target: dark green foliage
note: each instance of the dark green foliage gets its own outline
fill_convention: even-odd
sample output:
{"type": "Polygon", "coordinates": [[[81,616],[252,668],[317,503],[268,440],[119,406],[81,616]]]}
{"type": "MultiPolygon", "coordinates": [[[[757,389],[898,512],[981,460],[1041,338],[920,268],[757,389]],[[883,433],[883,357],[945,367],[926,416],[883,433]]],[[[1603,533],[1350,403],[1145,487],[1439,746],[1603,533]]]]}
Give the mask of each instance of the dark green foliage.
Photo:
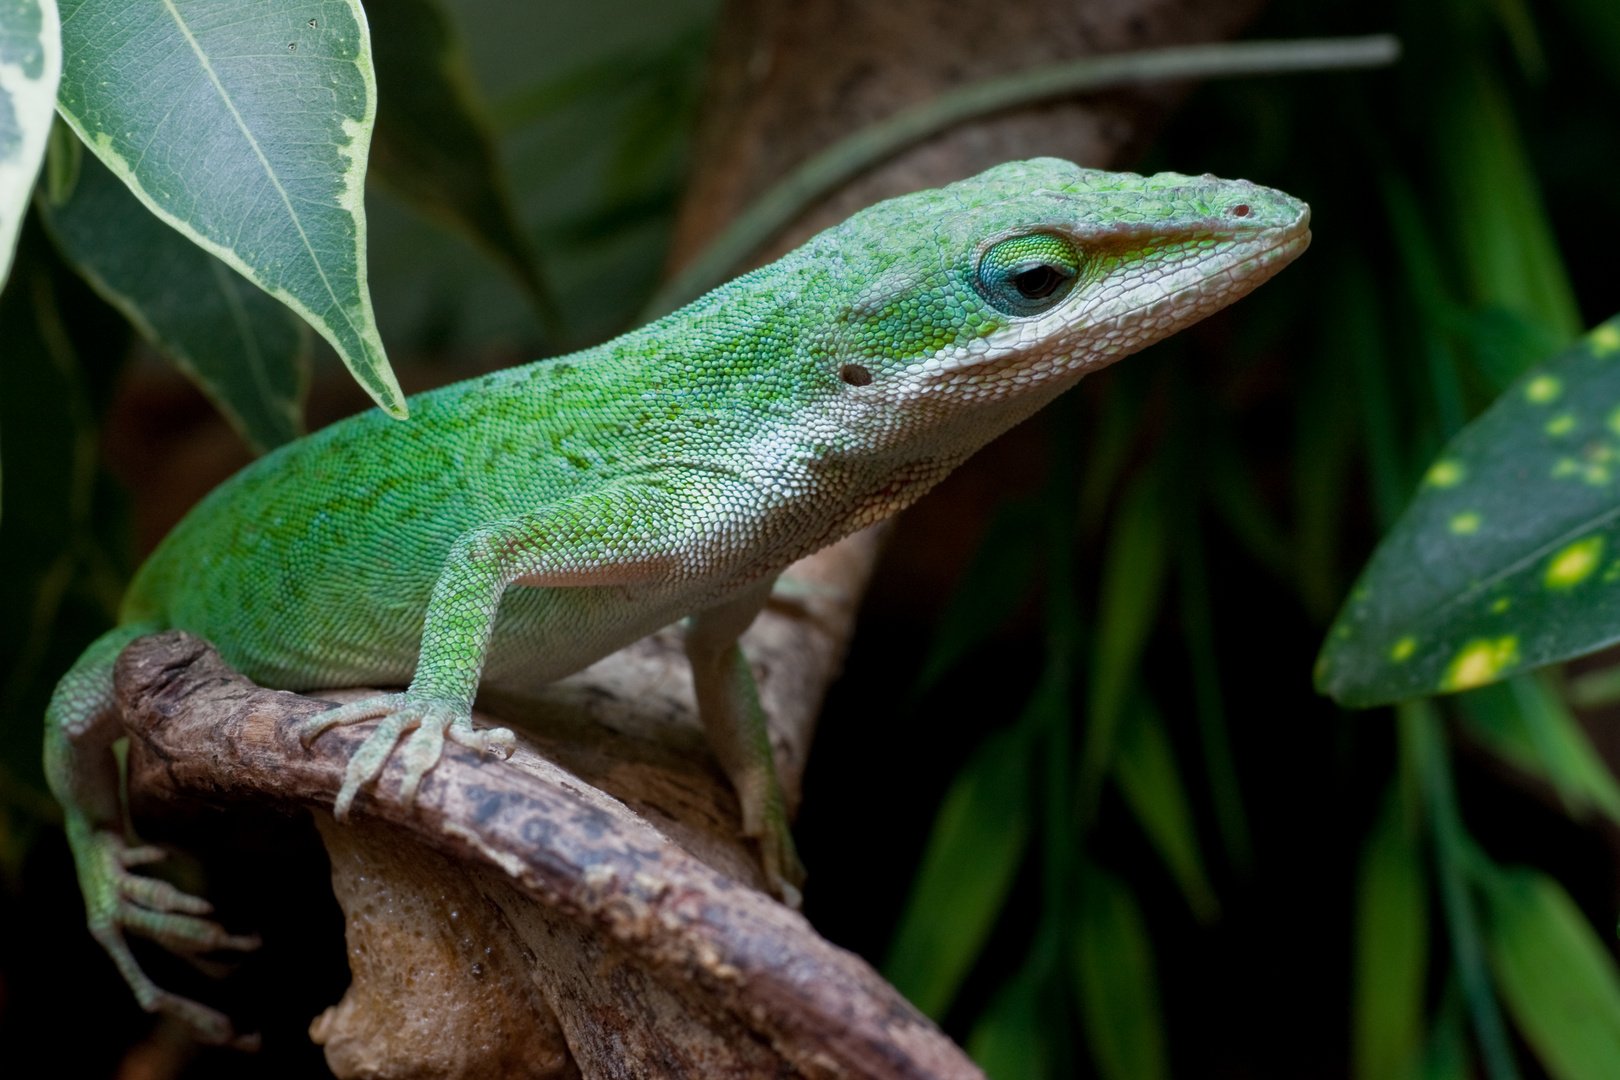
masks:
{"type": "Polygon", "coordinates": [[[532,245],[517,218],[505,172],[500,165],[493,127],[485,115],[470,65],[451,18],[437,0],[374,0],[366,6],[380,91],[370,173],[425,212],[464,231],[525,287],[547,332],[557,341],[564,336],[563,317],[540,274],[532,245]]]}
{"type": "Polygon", "coordinates": [[[310,349],[308,328],[290,310],[145,210],[128,188],[93,156],[79,153],[77,136],[59,123],[60,141],[68,146],[52,159],[73,156],[77,166],[48,169],[74,176],[37,200],[39,214],[60,251],[101,296],[124,313],[132,325],[197,383],[256,451],[269,450],[302,434],[302,411],[310,349]]]}
{"type": "MultiPolygon", "coordinates": [[[[1266,571],[1293,587],[1301,612],[1319,626],[1339,607],[1369,540],[1419,494],[1374,562],[1325,657],[1324,683],[1359,704],[1434,691],[1459,652],[1487,634],[1483,618],[1523,618],[1489,637],[1520,636],[1519,652],[1494,675],[1586,652],[1616,638],[1597,592],[1618,540],[1588,541],[1608,511],[1605,421],[1620,392],[1597,387],[1607,327],[1547,369],[1563,381],[1560,396],[1527,371],[1619,303],[1605,240],[1620,224],[1603,175],[1620,165],[1614,94],[1586,77],[1593,53],[1612,55],[1593,27],[1613,21],[1594,4],[1558,9],[1460,2],[1338,13],[1279,8],[1263,32],[1284,35],[1390,28],[1402,34],[1407,60],[1392,74],[1211,86],[1152,152],[1151,166],[1241,175],[1300,194],[1315,206],[1316,250],[1222,321],[1213,374],[1191,366],[1150,380],[1153,358],[1134,358],[1097,401],[1079,509],[1082,561],[1054,577],[1045,563],[1045,603],[1063,590],[1096,659],[1067,692],[1075,743],[1072,780],[1059,779],[1046,755],[1030,772],[1048,792],[1074,785],[1073,815],[1059,820],[1040,793],[1029,857],[1040,865],[1042,925],[1004,990],[991,996],[970,1044],[994,1078],[1064,1075],[1076,1019],[1097,1072],[1120,1072],[1119,1023],[1102,1032],[1083,977],[1056,995],[1054,949],[1082,957],[1090,925],[1080,899],[1121,880],[1089,859],[1057,854],[1055,836],[1119,859],[1118,819],[1092,809],[1106,776],[1197,915],[1201,861],[1178,855],[1166,823],[1189,817],[1225,842],[1232,865],[1246,865],[1245,798],[1264,797],[1269,781],[1234,767],[1226,745],[1226,670],[1239,650],[1288,651],[1209,582],[1266,571]],[[1240,402],[1245,378],[1273,377],[1281,351],[1293,428],[1240,402]],[[1455,489],[1420,484],[1441,446],[1502,391],[1502,401],[1439,458],[1465,460],[1469,481],[1455,489]],[[1207,786],[1187,790],[1173,755],[1201,749],[1207,786]],[[1389,654],[1409,632],[1435,649],[1403,669],[1389,654]],[[1132,729],[1126,687],[1139,687],[1141,714],[1167,723],[1132,729]],[[1497,570],[1517,616],[1488,611],[1497,570]],[[1574,144],[1585,148],[1581,167],[1540,170],[1574,144]],[[1160,785],[1141,779],[1145,747],[1162,765],[1160,785]],[[1459,597],[1478,597],[1467,618],[1447,617],[1459,597]],[[1559,450],[1563,411],[1581,414],[1559,450]],[[1280,465],[1292,497],[1278,499],[1280,465]]],[[[1614,959],[1560,884],[1540,871],[1498,864],[1472,833],[1453,783],[1450,741],[1437,706],[1421,701],[1405,708],[1397,772],[1361,859],[1352,1004],[1352,1069],[1358,1080],[1461,1076],[1476,1066],[1495,1080],[1522,1074],[1513,1032],[1559,1080],[1612,1072],[1614,959]],[[1555,963],[1572,971],[1566,986],[1550,986],[1555,963]]],[[[1462,696],[1458,718],[1481,745],[1548,783],[1577,821],[1614,813],[1616,784],[1549,680],[1523,680],[1462,696]]],[[[1123,945],[1094,955],[1119,999],[1138,1000],[1154,965],[1123,945]]],[[[948,607],[947,626],[972,626],[975,594],[984,627],[1001,623],[1007,603],[972,572],[948,607]]],[[[1247,910],[1242,880],[1214,868],[1223,910],[1247,910]]],[[[953,634],[966,665],[993,633],[953,634]]],[[[1178,934],[1161,910],[1147,909],[1154,936],[1178,934]]],[[[1258,717],[1233,715],[1232,728],[1252,740],[1258,717]]],[[[1276,698],[1305,673],[1275,670],[1276,698]]],[[[1371,714],[1348,722],[1387,732],[1387,720],[1371,714]]],[[[1050,700],[1050,676],[1031,690],[1031,702],[1050,700]]],[[[978,969],[1007,971],[1007,961],[984,955],[978,969]]],[[[1292,856],[1259,846],[1256,864],[1292,856]]],[[[918,921],[919,890],[903,925],[918,921]]]]}

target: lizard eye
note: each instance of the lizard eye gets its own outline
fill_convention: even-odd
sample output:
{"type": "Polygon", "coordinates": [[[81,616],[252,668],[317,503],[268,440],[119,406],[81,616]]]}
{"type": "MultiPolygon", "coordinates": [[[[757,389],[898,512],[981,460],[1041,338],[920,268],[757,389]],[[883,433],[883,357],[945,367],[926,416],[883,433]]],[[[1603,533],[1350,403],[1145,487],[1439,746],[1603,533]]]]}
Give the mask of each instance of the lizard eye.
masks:
{"type": "Polygon", "coordinates": [[[1023,316],[1038,314],[1054,307],[1069,293],[1080,272],[1082,260],[1072,244],[1064,238],[1048,234],[1034,234],[1009,239],[995,245],[981,258],[975,279],[976,290],[996,309],[1008,315],[1023,316]]]}

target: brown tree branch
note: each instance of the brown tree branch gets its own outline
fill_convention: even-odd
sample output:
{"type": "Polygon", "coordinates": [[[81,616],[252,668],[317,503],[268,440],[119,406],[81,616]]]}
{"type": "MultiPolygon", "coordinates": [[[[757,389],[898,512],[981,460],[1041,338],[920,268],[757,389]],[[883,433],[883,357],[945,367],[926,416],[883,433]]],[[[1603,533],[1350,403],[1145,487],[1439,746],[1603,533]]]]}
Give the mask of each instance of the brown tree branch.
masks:
{"type": "MultiPolygon", "coordinates": [[[[423,784],[414,809],[399,805],[397,763],[355,804],[356,825],[338,826],[328,817],[347,759],[372,725],[332,731],[306,750],[294,734],[299,721],[327,707],[315,699],[259,688],[226,666],[206,642],[175,630],[135,642],[118,662],[117,689],[131,735],[131,789],[147,796],[311,808],[334,857],[334,879],[348,910],[356,987],[313,1025],[343,1075],[568,1075],[570,1052],[585,1075],[977,1077],[971,1062],[860,959],[823,941],[802,917],[698,858],[628,806],[554,763],[527,739],[510,762],[491,761],[453,745],[423,784]]],[[[693,772],[643,758],[640,769],[673,777],[672,786],[721,802],[722,777],[693,781],[693,772]]],[[[674,808],[696,830],[698,797],[674,808]]]]}

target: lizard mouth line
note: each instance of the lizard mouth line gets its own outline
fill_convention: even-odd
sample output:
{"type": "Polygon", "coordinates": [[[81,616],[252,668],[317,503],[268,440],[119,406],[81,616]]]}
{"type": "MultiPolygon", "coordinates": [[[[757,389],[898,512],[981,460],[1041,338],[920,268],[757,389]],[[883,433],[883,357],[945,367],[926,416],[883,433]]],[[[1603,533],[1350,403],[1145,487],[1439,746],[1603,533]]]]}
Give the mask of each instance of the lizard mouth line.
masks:
{"type": "MultiPolygon", "coordinates": [[[[1241,258],[1224,266],[1223,273],[1238,275],[1243,296],[1262,284],[1305,250],[1310,241],[1309,216],[1305,214],[1299,221],[1258,236],[1252,243],[1265,245],[1251,250],[1241,258]],[[1264,261],[1270,264],[1247,273],[1241,272],[1264,261]]],[[[1048,350],[1039,350],[1024,355],[1013,349],[1010,353],[955,359],[942,363],[934,375],[955,378],[965,373],[984,374],[1018,369],[1039,362],[1052,354],[1048,350]]],[[[1109,315],[1106,321],[1115,325],[1124,323],[1155,305],[1171,301],[1178,295],[1194,290],[1196,285],[1155,297],[1109,315]]],[[[1194,297],[1183,312],[1191,321],[1203,317],[1205,305],[1223,306],[1231,300],[1194,297]]],[[[1104,323],[1081,323],[1077,321],[1069,325],[1070,330],[1104,323]]],[[[1092,366],[1089,361],[1076,366],[1083,368],[1092,366]]],[[[1119,358],[1113,355],[1108,362],[1119,358]]]]}
{"type": "MultiPolygon", "coordinates": [[[[1305,250],[1310,241],[1309,220],[1307,216],[1298,223],[1288,226],[1285,231],[1272,242],[1263,247],[1252,250],[1242,258],[1223,267],[1225,273],[1232,274],[1280,252],[1287,252],[1287,260],[1277,265],[1262,277],[1253,281],[1253,275],[1243,275],[1245,284],[1251,289],[1262,283],[1305,250]]],[[[1116,313],[1112,318],[1116,323],[1138,314],[1155,305],[1174,298],[1178,293],[1171,293],[1136,305],[1116,313]]]]}

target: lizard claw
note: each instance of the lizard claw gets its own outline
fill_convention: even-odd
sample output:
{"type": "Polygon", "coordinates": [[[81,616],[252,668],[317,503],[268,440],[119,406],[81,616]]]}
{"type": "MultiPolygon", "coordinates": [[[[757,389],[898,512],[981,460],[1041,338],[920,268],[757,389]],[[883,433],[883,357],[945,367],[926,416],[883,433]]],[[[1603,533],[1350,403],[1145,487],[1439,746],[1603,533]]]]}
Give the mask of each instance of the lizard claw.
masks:
{"type": "Polygon", "coordinates": [[[341,788],[334,804],[334,817],[345,821],[360,788],[378,778],[403,734],[410,733],[398,751],[405,771],[400,784],[400,800],[407,808],[413,804],[422,780],[439,761],[446,738],[462,746],[508,758],[516,748],[515,735],[505,727],[482,731],[472,726],[469,710],[456,704],[416,697],[408,693],[395,693],[366,699],[326,711],[305,721],[298,734],[306,746],[327,729],[381,717],[381,722],[349,760],[341,788]]]}
{"type": "Polygon", "coordinates": [[[807,873],[799,857],[785,816],[773,820],[767,819],[764,827],[755,838],[760,850],[763,869],[771,892],[789,907],[798,910],[802,908],[802,889],[807,873]]]}

